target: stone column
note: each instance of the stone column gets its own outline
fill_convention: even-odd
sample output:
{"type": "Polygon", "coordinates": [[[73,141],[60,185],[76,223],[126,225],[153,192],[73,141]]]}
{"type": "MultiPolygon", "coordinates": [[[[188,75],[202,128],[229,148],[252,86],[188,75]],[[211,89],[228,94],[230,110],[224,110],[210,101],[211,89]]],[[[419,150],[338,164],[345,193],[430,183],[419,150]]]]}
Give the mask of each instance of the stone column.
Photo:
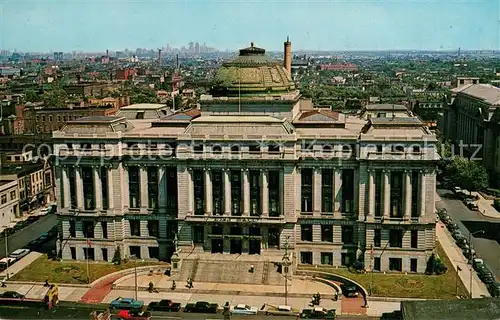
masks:
{"type": "Polygon", "coordinates": [[[405,170],[405,181],[404,185],[405,191],[405,203],[404,207],[405,209],[404,213],[405,219],[410,219],[411,217],[411,200],[412,190],[411,177],[412,171],[408,170],[405,170]]]}
{"type": "Polygon", "coordinates": [[[295,203],[296,215],[300,215],[302,211],[302,184],[301,173],[301,169],[300,167],[296,167],[296,177],[295,181],[296,187],[296,194],[295,192],[296,198],[295,203]]]}
{"type": "Polygon", "coordinates": [[[383,170],[384,186],[383,199],[384,199],[383,203],[384,203],[383,209],[385,219],[390,217],[390,171],[388,170],[383,170]]]}
{"type": "Polygon", "coordinates": [[[193,176],[193,172],[192,168],[188,168],[188,210],[189,214],[194,214],[194,189],[193,176]]]}
{"type": "Polygon", "coordinates": [[[376,174],[375,170],[368,170],[369,181],[368,182],[368,214],[369,216],[373,216],[375,212],[375,174],[376,174]]]}
{"type": "Polygon", "coordinates": [[[419,212],[421,217],[425,216],[426,198],[425,190],[425,186],[426,178],[425,180],[426,175],[425,170],[421,170],[420,173],[419,177],[420,179],[420,208],[419,212]]]}
{"type": "Polygon", "coordinates": [[[108,209],[113,209],[114,207],[114,194],[112,170],[113,170],[112,166],[109,166],[107,170],[107,174],[108,192],[108,209]]]}
{"type": "Polygon", "coordinates": [[[149,201],[148,192],[148,167],[146,166],[140,166],[139,168],[140,182],[140,207],[144,209],[148,208],[149,206],[148,199],[149,201]]]}
{"type": "Polygon", "coordinates": [[[224,177],[224,214],[226,215],[230,215],[231,213],[231,186],[230,175],[231,171],[228,169],[224,169],[223,173],[224,177]]]}
{"type": "Polygon", "coordinates": [[[167,186],[166,181],[166,167],[163,165],[159,165],[158,168],[158,203],[160,210],[164,212],[166,209],[167,186]]]}
{"type": "Polygon", "coordinates": [[[93,180],[94,184],[95,198],[95,206],[96,210],[102,210],[103,207],[102,202],[102,185],[100,175],[100,167],[96,166],[92,166],[93,172],[94,179],[93,180]]]}
{"type": "Polygon", "coordinates": [[[129,169],[127,165],[120,164],[119,169],[121,172],[123,178],[122,187],[121,185],[123,192],[123,205],[125,208],[129,208],[130,206],[129,182],[129,169]]]}
{"type": "Polygon", "coordinates": [[[284,170],[280,170],[279,173],[279,198],[280,200],[279,205],[280,205],[279,209],[280,211],[280,215],[285,215],[285,201],[284,182],[285,176],[284,178],[285,173],[284,170]]]}
{"type": "Polygon", "coordinates": [[[243,173],[243,215],[245,216],[249,216],[250,212],[250,187],[249,174],[249,170],[247,169],[242,169],[243,173]]]}
{"type": "Polygon", "coordinates": [[[70,209],[71,209],[71,193],[69,177],[69,167],[63,167],[62,170],[62,182],[64,198],[64,207],[70,209]]]}
{"type": "Polygon", "coordinates": [[[213,210],[212,207],[212,199],[213,201],[212,192],[212,177],[210,168],[205,168],[204,174],[205,190],[205,214],[207,215],[211,215],[213,210]]]}
{"type": "Polygon", "coordinates": [[[269,199],[268,178],[268,171],[266,170],[261,170],[261,180],[262,184],[261,191],[262,214],[262,216],[266,217],[269,216],[269,199]]]}
{"type": "Polygon", "coordinates": [[[78,208],[82,210],[84,209],[84,204],[83,187],[83,183],[81,175],[81,167],[75,167],[75,171],[76,199],[76,203],[78,208]]]}
{"type": "Polygon", "coordinates": [[[342,185],[342,169],[338,168],[335,168],[334,173],[334,208],[335,212],[340,212],[341,209],[342,195],[341,189],[342,185]]]}
{"type": "Polygon", "coordinates": [[[312,180],[313,186],[313,215],[320,215],[322,209],[321,206],[322,201],[321,200],[322,194],[321,190],[322,186],[321,175],[321,168],[315,167],[313,170],[313,182],[312,180]]]}

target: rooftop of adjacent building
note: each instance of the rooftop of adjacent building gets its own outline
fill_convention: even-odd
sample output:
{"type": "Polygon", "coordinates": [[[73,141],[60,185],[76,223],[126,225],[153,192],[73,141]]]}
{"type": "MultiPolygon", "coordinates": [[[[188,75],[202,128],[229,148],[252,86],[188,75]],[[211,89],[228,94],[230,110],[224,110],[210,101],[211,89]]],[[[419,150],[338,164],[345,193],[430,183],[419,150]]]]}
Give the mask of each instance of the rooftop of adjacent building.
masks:
{"type": "Polygon", "coordinates": [[[13,186],[17,185],[17,181],[15,180],[14,180],[8,179],[10,180],[0,180],[0,189],[8,188],[12,186],[9,185],[13,185],[13,186]]]}
{"type": "Polygon", "coordinates": [[[406,111],[408,110],[406,106],[397,104],[369,104],[364,107],[366,111],[367,110],[372,111],[372,110],[381,111],[393,111],[391,110],[400,111],[406,111]]]}
{"type": "Polygon", "coordinates": [[[452,89],[452,92],[456,94],[463,94],[482,100],[488,104],[496,106],[500,105],[500,88],[494,86],[489,84],[468,84],[452,89]]]}

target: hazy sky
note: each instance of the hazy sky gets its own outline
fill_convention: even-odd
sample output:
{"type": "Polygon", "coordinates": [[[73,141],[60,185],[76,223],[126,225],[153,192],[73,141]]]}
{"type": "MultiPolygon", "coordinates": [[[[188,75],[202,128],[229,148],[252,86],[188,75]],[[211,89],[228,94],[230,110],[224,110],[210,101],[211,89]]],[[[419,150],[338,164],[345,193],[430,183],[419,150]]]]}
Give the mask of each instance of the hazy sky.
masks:
{"type": "Polygon", "coordinates": [[[143,48],[156,48],[167,45],[180,46],[192,41],[206,44],[222,50],[234,50],[247,46],[252,40],[259,46],[271,50],[281,50],[283,42],[289,34],[294,49],[331,50],[442,49],[446,50],[467,49],[499,49],[500,39],[499,31],[500,11],[498,0],[398,0],[351,0],[347,1],[265,0],[203,0],[194,1],[108,0],[0,0],[0,49],[25,51],[98,51],[143,48]]]}

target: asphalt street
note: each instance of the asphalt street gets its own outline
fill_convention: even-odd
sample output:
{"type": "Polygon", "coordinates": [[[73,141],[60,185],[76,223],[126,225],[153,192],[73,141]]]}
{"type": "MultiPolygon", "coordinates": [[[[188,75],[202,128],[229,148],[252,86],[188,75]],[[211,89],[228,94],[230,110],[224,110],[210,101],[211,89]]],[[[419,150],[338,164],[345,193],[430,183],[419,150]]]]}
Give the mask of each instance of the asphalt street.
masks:
{"type": "MultiPolygon", "coordinates": [[[[29,242],[39,237],[41,233],[49,231],[51,228],[57,224],[57,216],[54,214],[49,214],[42,217],[37,221],[14,233],[7,238],[8,250],[9,254],[17,249],[25,247],[29,242]]],[[[5,246],[5,238],[0,238],[0,258],[6,257],[5,246]]]]}
{"type": "Polygon", "coordinates": [[[469,210],[461,201],[457,199],[451,191],[442,189],[438,189],[438,193],[443,200],[436,203],[436,208],[445,208],[452,219],[458,225],[461,232],[467,237],[469,237],[469,232],[477,232],[472,238],[472,247],[480,258],[484,260],[485,263],[490,269],[498,281],[500,280],[500,245],[497,241],[497,237],[500,230],[500,219],[491,218],[483,216],[480,212],[469,210]]]}
{"type": "MultiPolygon", "coordinates": [[[[50,311],[39,308],[29,308],[21,306],[0,306],[0,314],[2,319],[82,319],[86,320],[90,319],[91,308],[73,308],[57,307],[50,311]]],[[[224,319],[223,314],[207,314],[185,313],[181,312],[177,313],[165,313],[155,312],[151,318],[151,320],[167,320],[186,319],[199,320],[224,319]]],[[[231,319],[238,320],[264,320],[262,319],[287,320],[294,319],[297,317],[283,316],[267,316],[263,315],[241,316],[236,316],[232,315],[231,319]]],[[[351,320],[358,319],[358,320],[379,319],[378,318],[362,316],[337,316],[336,319],[341,320],[351,320]]],[[[113,320],[117,317],[112,316],[113,320]]]]}

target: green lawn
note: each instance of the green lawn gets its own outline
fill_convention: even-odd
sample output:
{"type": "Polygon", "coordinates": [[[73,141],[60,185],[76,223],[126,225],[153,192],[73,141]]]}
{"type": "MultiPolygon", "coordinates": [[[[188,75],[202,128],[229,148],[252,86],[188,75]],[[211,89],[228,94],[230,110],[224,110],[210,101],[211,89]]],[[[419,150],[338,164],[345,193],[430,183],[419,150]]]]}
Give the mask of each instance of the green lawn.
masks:
{"type": "MultiPolygon", "coordinates": [[[[443,275],[438,275],[408,274],[391,274],[373,273],[373,278],[370,273],[364,274],[354,273],[345,268],[322,267],[316,268],[312,267],[300,268],[333,273],[349,278],[357,282],[366,288],[369,292],[372,287],[372,296],[436,299],[456,299],[456,272],[438,241],[436,244],[436,252],[446,265],[448,269],[447,273],[443,275]]],[[[467,296],[467,291],[460,279],[458,285],[459,295],[467,296]]]]}
{"type": "MultiPolygon", "coordinates": [[[[48,259],[46,255],[43,255],[11,278],[16,281],[30,281],[43,282],[47,280],[52,283],[83,284],[87,284],[87,266],[86,262],[61,261],[55,261],[48,259]]],[[[130,261],[119,265],[115,265],[111,263],[95,262],[89,262],[90,283],[108,274],[121,270],[133,268],[135,263],[130,261]]],[[[141,266],[165,264],[161,262],[145,262],[137,261],[137,267],[141,266]]]]}

